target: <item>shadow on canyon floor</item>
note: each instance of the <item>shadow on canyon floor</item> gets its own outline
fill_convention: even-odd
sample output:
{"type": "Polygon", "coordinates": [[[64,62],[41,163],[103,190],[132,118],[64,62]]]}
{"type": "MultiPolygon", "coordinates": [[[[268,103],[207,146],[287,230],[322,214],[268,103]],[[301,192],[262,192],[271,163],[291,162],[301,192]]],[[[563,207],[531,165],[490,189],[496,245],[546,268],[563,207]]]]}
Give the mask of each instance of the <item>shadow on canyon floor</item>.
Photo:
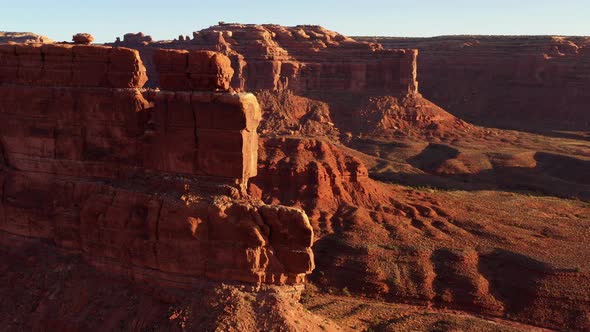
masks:
{"type": "Polygon", "coordinates": [[[579,140],[590,141],[590,131],[577,131],[557,130],[551,130],[547,131],[542,131],[538,133],[546,136],[558,138],[572,139],[579,140]]]}
{"type": "Polygon", "coordinates": [[[587,175],[590,171],[590,161],[552,153],[535,152],[533,156],[535,167],[496,167],[479,171],[475,173],[465,173],[453,174],[435,173],[440,166],[457,157],[460,152],[450,147],[442,145],[436,145],[437,155],[433,157],[428,149],[414,157],[407,160],[410,165],[426,173],[416,173],[387,171],[379,171],[387,168],[388,161],[382,161],[371,169],[371,177],[380,181],[400,184],[421,189],[446,190],[464,190],[468,191],[481,190],[498,190],[518,192],[524,192],[534,195],[545,195],[590,201],[590,180],[587,175]]]}

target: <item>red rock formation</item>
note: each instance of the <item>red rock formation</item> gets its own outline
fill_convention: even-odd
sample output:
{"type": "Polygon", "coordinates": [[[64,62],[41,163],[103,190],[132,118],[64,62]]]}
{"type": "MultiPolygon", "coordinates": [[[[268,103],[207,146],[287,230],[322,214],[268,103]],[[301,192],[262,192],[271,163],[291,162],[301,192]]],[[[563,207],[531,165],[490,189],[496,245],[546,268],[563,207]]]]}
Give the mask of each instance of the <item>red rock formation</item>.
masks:
{"type": "MultiPolygon", "coordinates": [[[[219,86],[202,84],[195,88],[208,91],[147,91],[139,89],[147,78],[136,50],[98,46],[34,45],[0,45],[0,60],[3,66],[0,81],[0,138],[2,143],[3,189],[1,231],[24,236],[50,239],[59,246],[81,252],[88,261],[104,269],[126,273],[136,278],[149,279],[151,274],[178,286],[191,285],[201,279],[230,280],[256,283],[297,284],[313,269],[313,232],[304,212],[297,209],[266,205],[243,197],[245,184],[257,171],[257,128],[261,112],[253,95],[210,91],[219,86]],[[11,75],[6,74],[11,67],[17,70],[11,75]]],[[[206,73],[224,60],[223,56],[201,51],[197,56],[206,73]]]]}
{"type": "Polygon", "coordinates": [[[91,34],[87,33],[79,33],[73,36],[73,42],[76,44],[80,44],[87,45],[91,44],[94,40],[94,38],[91,34]]]}
{"type": "Polygon", "coordinates": [[[154,58],[160,83],[160,87],[165,90],[202,90],[206,91],[217,90],[228,90],[230,86],[230,82],[234,73],[232,68],[230,59],[216,52],[208,51],[162,50],[155,51],[154,58]]]}
{"type": "MultiPolygon", "coordinates": [[[[256,89],[263,108],[258,175],[250,181],[250,194],[267,202],[291,205],[305,210],[317,235],[318,271],[313,277],[314,284],[333,290],[349,289],[358,294],[395,301],[419,302],[426,305],[460,308],[496,316],[509,315],[519,320],[551,327],[568,326],[579,329],[588,328],[585,318],[571,318],[588,309],[587,291],[558,292],[553,288],[563,282],[571,290],[577,281],[581,285],[588,285],[587,273],[565,273],[555,266],[541,263],[554,259],[550,254],[532,253],[522,239],[529,239],[542,247],[554,245],[561,251],[560,259],[566,260],[569,252],[580,250],[568,239],[557,244],[514,228],[509,228],[510,240],[503,234],[504,226],[496,228],[488,223],[514,222],[516,208],[499,213],[504,204],[486,197],[480,205],[456,209],[469,214],[458,217],[453,208],[463,204],[461,199],[441,194],[428,196],[372,180],[363,161],[369,161],[371,166],[399,176],[429,177],[423,174],[405,174],[408,164],[387,162],[388,154],[414,156],[427,146],[429,141],[450,143],[459,140],[467,147],[488,152],[477,138],[498,134],[470,125],[423,98],[416,87],[416,51],[392,51],[387,55],[378,44],[360,42],[317,27],[306,26],[287,28],[271,25],[258,26],[231,24],[221,24],[194,34],[191,40],[152,43],[137,48],[147,59],[155,47],[186,49],[208,49],[222,52],[232,59],[235,73],[231,87],[256,89]],[[373,159],[338,143],[339,137],[350,145],[367,144],[375,151],[373,159]],[[507,274],[493,272],[504,260],[510,267],[501,269],[507,274]],[[511,276],[525,274],[532,270],[535,277],[518,279],[511,276]],[[392,141],[403,137],[421,141],[412,143],[392,141]],[[481,214],[470,212],[484,207],[494,211],[481,214]],[[499,254],[489,251],[490,247],[503,249],[499,254]],[[423,147],[415,152],[412,144],[423,147]],[[394,58],[390,63],[380,57],[394,58]],[[544,287],[552,288],[544,294],[544,287]]],[[[488,165],[470,154],[453,159],[445,158],[435,169],[448,173],[452,170],[475,172],[485,170],[488,165]]],[[[417,167],[431,167],[428,156],[422,160],[418,157],[413,159],[417,167]]],[[[497,143],[507,140],[498,136],[497,143]]],[[[572,224],[581,220],[571,217],[572,224]]]]}
{"type": "Polygon", "coordinates": [[[252,194],[257,196],[268,202],[300,207],[310,212],[310,218],[316,232],[331,232],[330,219],[342,205],[367,206],[378,205],[380,200],[385,198],[384,194],[376,190],[375,183],[368,178],[368,170],[358,158],[342,152],[342,146],[337,146],[325,139],[297,138],[282,138],[261,139],[261,147],[259,167],[259,175],[252,179],[250,190],[252,194]]]}
{"type": "MultiPolygon", "coordinates": [[[[137,45],[150,43],[153,40],[151,36],[147,36],[143,33],[141,32],[137,32],[139,33],[128,33],[124,35],[123,39],[123,43],[130,44],[135,44],[137,45]]],[[[117,39],[120,41],[119,37],[117,39]]]]}
{"type": "MultiPolygon", "coordinates": [[[[4,117],[11,119],[13,109],[23,110],[42,125],[30,127],[30,122],[6,121],[3,210],[9,218],[0,225],[11,232],[52,239],[61,246],[83,252],[87,260],[104,269],[173,286],[194,285],[199,278],[277,283],[299,283],[313,265],[311,227],[320,238],[316,243],[319,270],[313,277],[314,284],[334,292],[347,290],[374,298],[462,309],[495,316],[510,315],[515,319],[555,328],[588,329],[588,296],[587,251],[582,250],[588,208],[584,203],[520,197],[511,193],[494,194],[410,189],[371,180],[366,165],[405,176],[399,169],[410,165],[388,163],[389,155],[407,154],[418,169],[443,174],[488,170],[477,157],[430,145],[424,140],[409,147],[390,138],[407,137],[452,143],[462,136],[466,147],[484,149],[472,134],[490,134],[458,119],[423,98],[417,91],[415,51],[383,51],[379,45],[356,41],[315,26],[289,27],[221,24],[174,42],[153,42],[145,35],[130,36],[132,41],[115,43],[137,48],[147,64],[155,53],[178,55],[181,66],[165,58],[163,73],[179,74],[185,81],[169,80],[160,86],[179,91],[141,91],[137,89],[60,88],[40,98],[38,90],[26,96],[35,102],[22,105],[9,98],[16,91],[5,93],[4,117]],[[221,61],[198,74],[216,79],[192,85],[188,61],[193,51],[203,49],[220,51],[233,60],[233,89],[256,88],[263,109],[258,174],[249,181],[249,194],[268,203],[288,204],[296,208],[270,207],[243,195],[247,179],[255,174],[256,111],[249,95],[184,89],[222,89],[227,82],[221,61]],[[48,99],[77,106],[77,112],[65,112],[62,120],[46,121],[48,99]],[[371,145],[375,155],[370,157],[338,143],[339,134],[347,143],[371,145]],[[188,49],[184,51],[157,51],[156,47],[188,49]],[[69,99],[59,99],[60,93],[74,95],[69,99]],[[114,102],[118,112],[108,112],[114,102]],[[309,222],[300,209],[308,211],[309,222]]],[[[565,166],[553,167],[547,171],[562,174],[573,168],[578,172],[588,165],[574,159],[565,166]]],[[[147,66],[152,78],[159,74],[153,64],[147,66]]]]}
{"type": "Polygon", "coordinates": [[[314,247],[318,264],[311,280],[320,287],[337,292],[343,288],[367,297],[467,310],[494,316],[509,316],[513,319],[537,325],[556,328],[565,327],[574,330],[588,330],[590,277],[586,271],[588,251],[583,248],[587,223],[573,214],[584,216],[590,214],[590,207],[584,202],[560,201],[552,197],[533,199],[527,196],[495,191],[476,193],[455,190],[447,192],[430,189],[415,190],[378,182],[368,177],[368,172],[357,152],[321,139],[280,137],[261,139],[259,175],[251,180],[250,192],[268,202],[291,205],[305,209],[319,238],[314,247]],[[540,236],[538,232],[556,235],[540,236]]]}
{"type": "Polygon", "coordinates": [[[172,66],[170,57],[176,53],[181,64],[172,75],[170,71],[158,73],[148,65],[151,79],[148,86],[179,84],[179,88],[190,86],[188,68],[181,68],[187,62],[186,51],[153,54],[155,47],[186,50],[202,49],[222,52],[231,58],[235,74],[230,85],[237,90],[256,90],[258,97],[264,99],[263,112],[269,116],[265,118],[262,129],[265,133],[302,133],[309,136],[330,132],[331,136],[338,135],[338,130],[356,135],[423,135],[432,136],[453,135],[464,132],[468,125],[427,101],[418,92],[416,51],[408,49],[387,50],[377,43],[360,42],[318,26],[283,27],[278,25],[249,25],[224,23],[194,33],[192,39],[142,43],[119,41],[113,45],[124,45],[138,49],[147,64],[153,58],[159,61],[164,54],[168,54],[168,68],[172,66]],[[309,104],[324,104],[322,114],[309,110],[309,104]],[[295,109],[308,109],[310,114],[286,114],[295,109]],[[277,100],[288,103],[290,107],[277,107],[277,100]],[[392,102],[374,103],[375,98],[387,99],[392,102]],[[265,129],[266,124],[273,122],[272,130],[265,129]],[[312,118],[323,118],[319,122],[312,118]]]}
{"type": "Polygon", "coordinates": [[[406,138],[411,137],[423,138],[450,137],[463,136],[466,132],[477,133],[480,129],[454,116],[423,97],[419,93],[400,96],[388,95],[354,94],[333,94],[325,96],[317,96],[328,103],[335,123],[341,131],[351,133],[356,137],[378,137],[385,138],[402,137],[406,138]]]}
{"type": "MultiPolygon", "coordinates": [[[[0,292],[4,299],[0,305],[0,320],[5,331],[111,331],[115,330],[134,331],[148,330],[171,331],[206,331],[221,330],[230,332],[281,331],[299,331],[303,325],[306,330],[343,331],[323,317],[314,315],[299,303],[299,287],[262,285],[254,286],[241,283],[206,281],[189,289],[180,289],[168,286],[158,286],[115,276],[88,266],[79,255],[71,251],[58,249],[48,243],[10,235],[0,231],[0,292]]],[[[158,274],[152,269],[149,279],[158,279],[160,283],[166,283],[167,274],[158,274]]]]}
{"type": "Polygon", "coordinates": [[[339,130],[334,123],[330,111],[330,107],[327,103],[296,95],[292,91],[286,90],[274,92],[266,90],[255,93],[260,104],[263,113],[261,123],[257,131],[263,136],[291,135],[304,136],[320,136],[337,138],[339,134],[339,130]]]}
{"type": "Polygon", "coordinates": [[[421,91],[428,98],[453,114],[473,122],[490,126],[499,126],[516,129],[590,129],[590,114],[587,110],[590,100],[587,87],[590,83],[590,40],[586,37],[562,37],[540,36],[507,37],[489,36],[459,36],[455,37],[414,38],[374,38],[358,39],[380,43],[387,47],[418,48],[420,52],[418,73],[421,81],[421,91]]]}
{"type": "MultiPolygon", "coordinates": [[[[192,34],[194,38],[169,42],[155,42],[148,45],[152,47],[180,49],[201,49],[217,51],[230,57],[235,73],[232,83],[233,88],[243,90],[280,90],[287,89],[299,92],[312,91],[329,91],[370,92],[403,95],[417,91],[416,68],[417,51],[413,50],[385,50],[380,45],[356,41],[337,33],[318,26],[305,26],[285,27],[277,25],[261,25],[221,24],[192,34]]],[[[136,47],[137,43],[124,41],[115,45],[136,47]]],[[[139,48],[142,52],[150,47],[139,48]]]]}
{"type": "Polygon", "coordinates": [[[51,43],[54,41],[47,37],[28,32],[10,32],[0,31],[0,43],[8,43],[12,42],[19,43],[51,43]]]}
{"type": "Polygon", "coordinates": [[[137,51],[124,48],[115,48],[103,46],[71,45],[61,44],[0,44],[0,84],[20,84],[44,87],[78,87],[141,88],[147,80],[145,69],[137,51]]]}
{"type": "Polygon", "coordinates": [[[256,128],[260,120],[260,112],[258,104],[254,96],[247,94],[234,94],[212,93],[177,91],[156,92],[153,97],[155,104],[152,117],[148,122],[151,126],[147,141],[149,145],[144,156],[144,166],[172,173],[180,173],[220,178],[244,186],[249,178],[256,175],[257,139],[256,128]]]}

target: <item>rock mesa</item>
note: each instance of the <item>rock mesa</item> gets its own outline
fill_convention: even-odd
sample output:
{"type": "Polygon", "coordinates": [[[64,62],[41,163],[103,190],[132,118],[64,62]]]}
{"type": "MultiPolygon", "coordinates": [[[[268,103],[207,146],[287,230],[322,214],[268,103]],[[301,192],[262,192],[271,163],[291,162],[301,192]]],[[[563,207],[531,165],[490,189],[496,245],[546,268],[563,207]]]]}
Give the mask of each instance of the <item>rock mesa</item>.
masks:
{"type": "Polygon", "coordinates": [[[227,92],[232,73],[229,59],[222,54],[198,51],[175,52],[182,60],[179,68],[167,50],[156,62],[158,71],[172,75],[177,68],[188,69],[191,74],[182,84],[164,83],[161,90],[142,89],[147,79],[146,70],[136,50],[118,47],[54,44],[0,44],[0,123],[2,192],[0,230],[15,235],[49,240],[59,247],[80,252],[87,261],[103,269],[153,281],[180,286],[192,285],[204,279],[277,284],[299,284],[314,267],[312,247],[313,233],[307,217],[301,209],[266,205],[245,195],[246,182],[257,173],[257,128],[261,115],[257,99],[252,94],[227,92]]]}

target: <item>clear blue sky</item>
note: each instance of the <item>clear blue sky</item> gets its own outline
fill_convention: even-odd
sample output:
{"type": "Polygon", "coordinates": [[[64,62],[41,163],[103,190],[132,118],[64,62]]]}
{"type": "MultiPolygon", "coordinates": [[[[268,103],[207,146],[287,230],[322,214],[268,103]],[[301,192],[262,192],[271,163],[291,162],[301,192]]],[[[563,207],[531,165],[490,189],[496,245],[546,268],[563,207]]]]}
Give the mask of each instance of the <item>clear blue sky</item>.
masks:
{"type": "Polygon", "coordinates": [[[358,0],[318,0],[276,1],[234,0],[215,1],[149,0],[138,1],[134,0],[2,0],[0,18],[0,31],[28,31],[46,35],[55,40],[70,40],[75,32],[91,32],[98,42],[112,41],[125,33],[142,31],[158,39],[171,39],[181,34],[189,35],[194,31],[213,25],[219,21],[247,23],[276,23],[284,25],[318,24],[347,35],[422,36],[430,36],[456,34],[521,34],[590,35],[590,0],[358,0]]]}

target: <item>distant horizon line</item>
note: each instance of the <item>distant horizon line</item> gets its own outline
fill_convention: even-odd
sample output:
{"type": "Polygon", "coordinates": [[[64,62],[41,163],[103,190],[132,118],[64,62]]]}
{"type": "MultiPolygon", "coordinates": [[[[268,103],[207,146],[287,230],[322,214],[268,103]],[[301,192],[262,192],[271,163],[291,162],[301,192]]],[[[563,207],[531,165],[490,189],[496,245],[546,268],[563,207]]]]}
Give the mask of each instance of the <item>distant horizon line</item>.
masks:
{"type": "MultiPolygon", "coordinates": [[[[590,35],[558,34],[473,34],[466,33],[454,34],[428,35],[413,36],[409,35],[391,35],[377,34],[373,35],[363,34],[359,35],[353,34],[346,34],[326,28],[324,26],[316,24],[306,24],[290,25],[292,26],[270,23],[257,24],[243,23],[232,23],[220,22],[219,26],[237,24],[254,26],[257,25],[274,25],[287,27],[310,26],[316,26],[324,28],[328,30],[336,32],[347,37],[356,38],[384,38],[407,39],[430,39],[454,37],[485,37],[526,38],[560,37],[577,38],[590,38],[590,35]]],[[[28,34],[46,37],[54,41],[58,40],[48,35],[30,31],[12,31],[0,30],[0,34],[4,33],[17,34],[28,34]]],[[[94,42],[96,44],[111,43],[128,33],[143,33],[147,36],[152,36],[151,34],[141,31],[136,32],[127,32],[113,36],[112,41],[106,41],[98,40],[94,42]]],[[[177,38],[167,39],[154,39],[155,42],[162,41],[172,41],[177,38]]],[[[190,32],[198,32],[207,28],[202,29],[190,32]]],[[[182,35],[186,35],[179,32],[178,36],[182,35]]],[[[217,25],[213,25],[208,27],[209,28],[214,27],[217,25]]],[[[77,33],[72,33],[72,37],[77,33]]],[[[93,32],[85,32],[88,33],[93,34],[93,32]]]]}

